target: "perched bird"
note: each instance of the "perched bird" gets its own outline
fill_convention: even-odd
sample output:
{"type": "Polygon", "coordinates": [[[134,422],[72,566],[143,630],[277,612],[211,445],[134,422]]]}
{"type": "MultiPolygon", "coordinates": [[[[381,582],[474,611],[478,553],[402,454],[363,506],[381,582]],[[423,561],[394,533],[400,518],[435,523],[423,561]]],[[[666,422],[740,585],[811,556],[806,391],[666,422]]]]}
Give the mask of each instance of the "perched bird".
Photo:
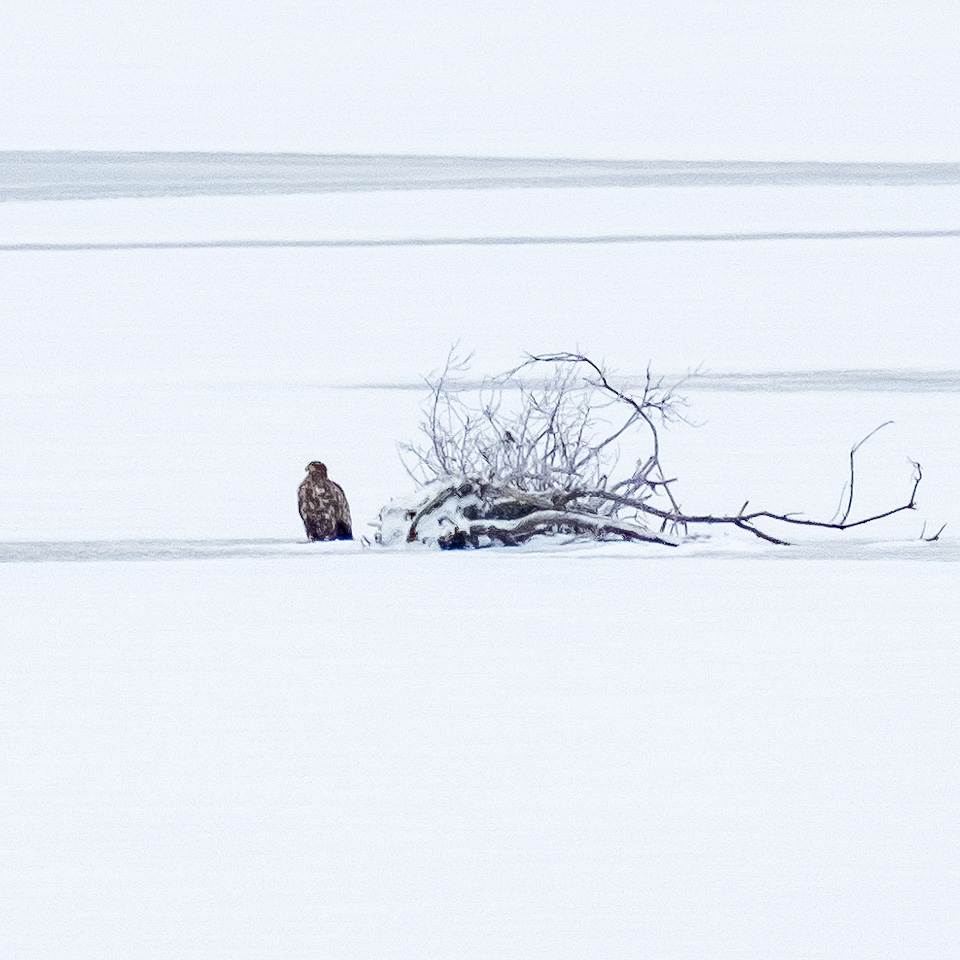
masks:
{"type": "Polygon", "coordinates": [[[300,485],[298,493],[299,511],[305,527],[308,541],[352,539],[351,517],[345,494],[339,485],[328,479],[327,468],[322,462],[314,461],[307,465],[307,475],[300,485]]]}

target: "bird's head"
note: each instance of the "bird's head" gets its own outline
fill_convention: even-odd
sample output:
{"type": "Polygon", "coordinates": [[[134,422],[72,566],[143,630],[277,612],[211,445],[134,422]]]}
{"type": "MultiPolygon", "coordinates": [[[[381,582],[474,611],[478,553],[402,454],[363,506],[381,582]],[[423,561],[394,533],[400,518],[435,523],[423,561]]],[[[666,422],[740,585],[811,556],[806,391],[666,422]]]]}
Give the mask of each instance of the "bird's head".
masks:
{"type": "Polygon", "coordinates": [[[307,471],[310,475],[323,480],[327,479],[327,468],[324,463],[317,461],[313,461],[307,465],[307,471]]]}

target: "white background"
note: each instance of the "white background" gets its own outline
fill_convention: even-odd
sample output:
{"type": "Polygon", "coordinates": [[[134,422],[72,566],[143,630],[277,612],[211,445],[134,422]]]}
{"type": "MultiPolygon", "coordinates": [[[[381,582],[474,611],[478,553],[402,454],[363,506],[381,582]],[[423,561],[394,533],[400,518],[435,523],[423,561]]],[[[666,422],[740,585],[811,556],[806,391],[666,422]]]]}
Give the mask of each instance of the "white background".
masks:
{"type": "MultiPolygon", "coordinates": [[[[897,420],[863,450],[862,510],[901,503],[914,457],[925,465],[918,510],[856,533],[781,549],[721,534],[671,550],[609,544],[447,554],[305,543],[294,496],[306,462],[322,457],[349,495],[358,534],[407,483],[394,448],[417,428],[417,393],[350,388],[369,381],[412,382],[441,363],[452,341],[477,350],[478,372],[496,372],[528,350],[585,348],[623,371],[731,370],[958,369],[957,239],[494,247],[0,253],[0,770],[0,955],[21,958],[651,958],[954,958],[958,929],[957,488],[960,393],[944,392],[840,392],[840,378],[806,394],[691,390],[693,427],[668,431],[663,453],[689,509],[734,511],[743,503],[831,516],[846,476],[848,446],[888,417],[897,420]],[[949,526],[938,544],[917,541],[923,523],[949,526]]],[[[958,160],[960,13],[949,3],[239,3],[37,3],[0,10],[0,148],[286,150],[658,158],[958,160]]],[[[956,187],[519,190],[3,204],[2,243],[200,239],[828,229],[957,229],[956,187]]]]}
{"type": "Polygon", "coordinates": [[[681,0],[673,3],[563,0],[452,4],[441,0],[254,2],[222,3],[152,0],[141,3],[12,0],[0,14],[0,142],[12,148],[303,150],[652,158],[955,160],[960,139],[960,66],[955,51],[960,13],[950,0],[888,0],[882,3],[681,0]]]}

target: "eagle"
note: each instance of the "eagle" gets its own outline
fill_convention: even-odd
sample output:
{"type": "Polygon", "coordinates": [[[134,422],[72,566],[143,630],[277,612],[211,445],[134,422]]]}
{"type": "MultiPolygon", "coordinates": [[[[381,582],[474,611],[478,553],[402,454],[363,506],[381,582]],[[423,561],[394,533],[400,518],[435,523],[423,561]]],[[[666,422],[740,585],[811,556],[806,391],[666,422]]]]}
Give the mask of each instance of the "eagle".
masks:
{"type": "Polygon", "coordinates": [[[344,492],[340,486],[328,478],[326,464],[314,460],[306,467],[307,475],[300,485],[298,493],[299,511],[304,524],[308,540],[313,541],[353,539],[350,511],[344,492]]]}

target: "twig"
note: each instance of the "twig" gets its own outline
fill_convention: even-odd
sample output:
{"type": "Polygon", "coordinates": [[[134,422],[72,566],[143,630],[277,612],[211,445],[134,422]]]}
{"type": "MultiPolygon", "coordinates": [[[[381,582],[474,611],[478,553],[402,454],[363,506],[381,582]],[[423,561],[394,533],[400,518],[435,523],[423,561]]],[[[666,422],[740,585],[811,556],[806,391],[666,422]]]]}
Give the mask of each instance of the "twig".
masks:
{"type": "Polygon", "coordinates": [[[885,427],[894,422],[890,420],[879,425],[859,441],[852,446],[849,454],[850,476],[848,487],[848,494],[847,505],[840,521],[841,525],[846,522],[851,512],[854,494],[855,464],[855,457],[857,452],[864,443],[885,427]]]}

